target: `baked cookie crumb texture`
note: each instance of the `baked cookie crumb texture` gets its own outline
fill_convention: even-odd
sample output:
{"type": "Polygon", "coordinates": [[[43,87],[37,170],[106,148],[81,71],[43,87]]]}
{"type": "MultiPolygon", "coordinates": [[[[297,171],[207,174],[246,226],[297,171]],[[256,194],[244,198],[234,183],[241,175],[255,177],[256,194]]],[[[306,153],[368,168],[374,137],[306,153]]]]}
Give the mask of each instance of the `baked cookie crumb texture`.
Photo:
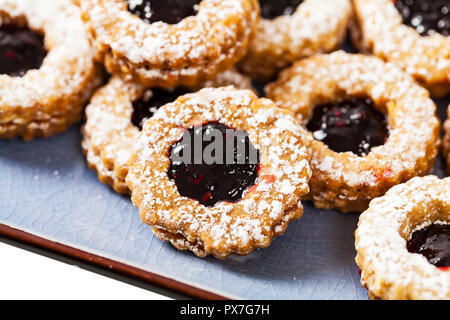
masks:
{"type": "Polygon", "coordinates": [[[331,149],[336,152],[352,152],[359,156],[367,156],[373,147],[380,146],[385,143],[389,135],[387,120],[385,115],[377,109],[373,102],[370,98],[350,98],[343,101],[320,105],[315,107],[311,119],[307,122],[306,127],[313,135],[315,139],[324,143],[331,149]]]}
{"type": "Polygon", "coordinates": [[[64,131],[71,125],[81,120],[83,108],[95,87],[100,83],[99,68],[94,64],[93,55],[78,9],[70,0],[53,1],[49,0],[38,1],[26,0],[5,0],[0,3],[0,97],[0,138],[12,138],[20,136],[27,140],[39,136],[47,137],[64,131]]]}
{"type": "Polygon", "coordinates": [[[292,67],[281,72],[278,80],[266,86],[267,97],[275,101],[278,106],[292,110],[301,122],[306,125],[313,137],[311,166],[313,173],[310,183],[311,192],[308,196],[318,208],[335,209],[343,211],[364,211],[372,199],[381,196],[394,185],[404,182],[414,177],[427,174],[433,167],[440,143],[439,136],[439,121],[435,115],[436,107],[426,90],[415,83],[411,77],[392,64],[387,64],[377,58],[361,55],[353,55],[342,52],[326,55],[318,55],[295,63],[292,67]]]}
{"type": "Polygon", "coordinates": [[[244,56],[256,28],[259,16],[259,8],[257,0],[210,0],[181,2],[173,0],[159,4],[146,1],[103,0],[80,0],[82,16],[89,28],[97,59],[102,62],[111,73],[124,76],[129,75],[142,84],[148,87],[160,86],[158,87],[194,86],[200,83],[214,78],[217,74],[230,68],[244,56]]]}
{"type": "Polygon", "coordinates": [[[351,27],[354,42],[362,51],[374,54],[386,61],[393,62],[409,73],[421,84],[431,91],[433,96],[445,96],[450,90],[450,7],[449,1],[433,0],[415,0],[407,1],[399,0],[395,1],[389,0],[354,0],[355,14],[355,20],[351,27]]]}
{"type": "Polygon", "coordinates": [[[196,200],[204,206],[211,207],[221,202],[236,202],[242,199],[243,193],[255,184],[258,176],[259,166],[259,153],[246,136],[238,137],[238,131],[219,122],[210,122],[199,126],[195,126],[186,130],[182,139],[172,145],[169,151],[171,163],[168,172],[168,177],[174,181],[181,196],[196,200]],[[218,156],[220,161],[209,164],[205,163],[195,164],[196,153],[191,153],[188,163],[182,160],[181,156],[190,150],[195,150],[196,141],[202,141],[201,150],[206,151],[211,142],[218,136],[222,137],[222,150],[226,150],[230,138],[236,136],[242,144],[240,149],[235,144],[232,152],[224,152],[218,156]],[[233,156],[232,163],[225,165],[229,154],[233,156]],[[250,159],[252,154],[255,159],[250,159]]]}
{"type": "Polygon", "coordinates": [[[113,76],[107,84],[96,92],[86,110],[86,123],[82,129],[83,137],[82,146],[90,167],[97,172],[100,181],[113,187],[116,192],[128,195],[129,189],[125,182],[129,167],[128,161],[131,156],[132,151],[144,122],[153,116],[156,111],[162,106],[177,99],[178,97],[187,93],[194,92],[204,87],[218,87],[232,85],[237,88],[246,89],[252,89],[251,80],[232,69],[218,74],[215,79],[201,83],[197,86],[188,88],[182,87],[171,89],[158,88],[146,89],[141,85],[132,81],[126,81],[117,76],[113,76]]]}
{"type": "Polygon", "coordinates": [[[410,253],[417,253],[422,255],[432,264],[442,269],[450,267],[450,224],[442,223],[434,223],[423,228],[418,229],[412,234],[410,239],[407,244],[407,248],[410,253]]]}
{"type": "Polygon", "coordinates": [[[443,146],[443,150],[444,156],[446,160],[447,166],[447,171],[450,175],[450,106],[449,104],[447,111],[447,119],[444,124],[443,127],[444,131],[443,146]]]}
{"type": "Polygon", "coordinates": [[[140,17],[145,23],[152,23],[160,21],[170,24],[174,24],[178,23],[188,16],[194,16],[196,13],[196,8],[201,0],[168,0],[164,1],[144,0],[126,0],[128,3],[128,11],[140,17]]]}
{"type": "MultiPolygon", "coordinates": [[[[303,211],[300,198],[309,191],[308,184],[311,172],[308,161],[310,138],[289,112],[276,107],[271,100],[257,98],[250,90],[237,90],[230,86],[216,89],[208,88],[179,98],[174,102],[164,106],[145,124],[136,149],[130,161],[132,165],[126,180],[132,192],[133,204],[138,207],[143,221],[152,227],[154,232],[160,239],[171,242],[177,249],[192,251],[199,256],[213,255],[222,259],[233,253],[245,256],[255,249],[269,246],[274,237],[283,233],[290,221],[300,218],[303,211]],[[231,156],[233,162],[204,162],[181,161],[171,150],[187,150],[191,143],[185,143],[186,136],[200,134],[201,130],[208,135],[214,132],[222,139],[230,139],[230,134],[246,133],[241,141],[246,148],[240,149],[226,149],[224,156],[231,156]],[[241,157],[242,149],[247,152],[254,157],[241,157]],[[179,184],[178,177],[186,178],[179,184]],[[244,162],[237,162],[239,158],[244,162]],[[224,185],[224,181],[231,182],[224,185]]],[[[203,143],[203,155],[211,145],[203,143]]]]}
{"type": "Polygon", "coordinates": [[[29,29],[25,27],[11,24],[2,24],[0,27],[0,74],[13,76],[14,77],[21,77],[25,75],[28,70],[36,69],[40,68],[47,52],[44,46],[44,39],[41,33],[29,29]]]}

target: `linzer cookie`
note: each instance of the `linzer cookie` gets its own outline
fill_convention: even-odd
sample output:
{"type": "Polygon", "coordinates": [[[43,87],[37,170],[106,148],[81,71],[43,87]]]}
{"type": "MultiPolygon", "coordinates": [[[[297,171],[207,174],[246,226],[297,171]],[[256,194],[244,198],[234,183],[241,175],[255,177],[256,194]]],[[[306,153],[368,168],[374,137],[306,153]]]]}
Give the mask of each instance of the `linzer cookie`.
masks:
{"type": "Polygon", "coordinates": [[[310,183],[311,192],[308,196],[317,207],[330,209],[335,208],[342,211],[364,211],[372,199],[381,196],[394,185],[404,182],[414,177],[426,174],[432,169],[439,148],[439,120],[435,117],[436,107],[430,98],[428,91],[420,86],[407,74],[393,64],[386,64],[378,58],[337,52],[329,55],[320,55],[300,61],[281,73],[279,79],[266,87],[267,97],[273,99],[279,106],[292,110],[313,136],[311,168],[313,173],[310,183]]]}
{"type": "Polygon", "coordinates": [[[79,9],[68,0],[55,1],[51,0],[34,1],[30,0],[5,0],[0,3],[0,138],[12,138],[18,136],[28,140],[38,136],[47,137],[64,131],[71,125],[81,120],[83,108],[94,89],[100,82],[99,71],[94,62],[93,56],[80,15],[79,9]]]}
{"type": "Polygon", "coordinates": [[[279,71],[301,58],[305,58],[318,53],[332,51],[338,48],[345,36],[349,20],[352,12],[351,1],[347,0],[259,0],[262,16],[255,36],[250,45],[248,54],[240,64],[241,70],[256,80],[265,81],[272,79],[279,71]]]}
{"type": "Polygon", "coordinates": [[[358,228],[355,234],[357,255],[356,261],[361,271],[361,282],[369,291],[371,299],[409,300],[450,299],[450,178],[442,180],[434,176],[428,176],[423,178],[415,178],[404,184],[393,187],[386,195],[371,202],[369,208],[361,215],[358,228]]]}
{"type": "Polygon", "coordinates": [[[178,250],[190,250],[200,257],[210,254],[222,259],[233,253],[245,255],[255,249],[269,246],[273,238],[283,233],[291,221],[300,217],[303,211],[301,197],[309,191],[308,182],[310,177],[309,152],[310,139],[289,111],[278,108],[269,99],[259,99],[250,90],[238,90],[232,87],[223,87],[217,89],[209,88],[179,97],[175,102],[163,106],[145,123],[135,151],[130,161],[132,165],[126,180],[132,192],[132,201],[138,208],[144,222],[151,226],[156,236],[165,241],[170,241],[178,250]]]}
{"type": "Polygon", "coordinates": [[[245,55],[250,40],[255,30],[259,15],[259,7],[256,0],[197,0],[183,1],[179,0],[161,1],[140,0],[136,1],[114,0],[79,0],[83,14],[83,18],[89,27],[98,60],[103,62],[111,73],[121,75],[131,75],[135,80],[146,86],[172,87],[179,86],[195,86],[204,81],[213,79],[217,74],[230,68],[245,55]]]}
{"type": "Polygon", "coordinates": [[[141,85],[131,81],[125,81],[116,76],[112,78],[106,86],[98,90],[86,110],[86,124],[83,128],[83,140],[82,144],[89,166],[97,172],[100,181],[113,187],[116,192],[123,193],[130,193],[125,181],[129,169],[128,162],[134,145],[138,139],[139,133],[144,122],[150,118],[161,105],[172,102],[180,96],[204,87],[218,87],[226,85],[233,85],[238,88],[252,89],[250,79],[233,70],[220,73],[214,80],[208,81],[195,88],[189,88],[163,89],[159,88],[145,89],[141,85]]]}
{"type": "Polygon", "coordinates": [[[450,91],[450,1],[444,0],[355,0],[355,22],[352,26],[354,42],[362,51],[372,53],[387,61],[393,62],[412,75],[420,83],[429,89],[434,96],[442,96],[450,91]]]}

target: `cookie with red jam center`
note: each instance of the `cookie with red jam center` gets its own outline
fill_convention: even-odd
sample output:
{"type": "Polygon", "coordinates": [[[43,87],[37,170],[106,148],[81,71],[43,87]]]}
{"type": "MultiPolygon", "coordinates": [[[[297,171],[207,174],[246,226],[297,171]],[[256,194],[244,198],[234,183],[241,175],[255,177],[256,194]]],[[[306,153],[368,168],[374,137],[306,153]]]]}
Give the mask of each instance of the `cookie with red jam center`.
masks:
{"type": "Polygon", "coordinates": [[[312,132],[315,139],[323,142],[335,152],[352,152],[359,156],[364,156],[368,155],[373,147],[383,145],[386,141],[389,135],[389,131],[387,127],[387,121],[385,115],[377,110],[371,99],[362,99],[354,98],[342,102],[326,104],[314,107],[313,116],[307,124],[307,128],[312,132]]]}
{"type": "Polygon", "coordinates": [[[231,85],[245,89],[252,89],[251,80],[232,69],[220,74],[213,80],[203,83],[198,87],[167,89],[157,88],[147,89],[139,84],[131,81],[127,81],[117,76],[112,76],[108,83],[95,93],[86,109],[86,123],[82,130],[83,134],[82,146],[87,158],[88,165],[97,172],[100,181],[113,187],[116,192],[126,194],[130,192],[125,182],[129,167],[128,161],[144,123],[149,119],[153,117],[160,107],[175,100],[186,93],[196,91],[204,87],[219,87],[231,85]]]}
{"type": "Polygon", "coordinates": [[[395,5],[401,14],[403,19],[403,23],[416,29],[416,30],[420,35],[425,36],[437,33],[446,36],[450,36],[450,0],[396,0],[395,5]]]}
{"type": "Polygon", "coordinates": [[[131,191],[133,204],[137,207],[144,222],[150,226],[157,237],[164,241],[170,241],[178,250],[190,250],[200,257],[210,254],[222,259],[233,253],[245,255],[257,248],[267,247],[275,237],[284,233],[290,221],[302,216],[301,198],[308,192],[308,181],[310,177],[309,158],[309,146],[311,141],[306,132],[289,111],[277,107],[269,99],[260,99],[250,90],[238,90],[232,87],[222,87],[217,89],[207,88],[195,93],[185,95],[159,109],[152,118],[146,121],[132,156],[129,160],[131,166],[126,181],[131,191]]]}
{"type": "Polygon", "coordinates": [[[261,8],[261,14],[263,18],[268,19],[273,19],[279,16],[286,15],[290,15],[294,13],[297,8],[304,0],[259,0],[261,8]]]}
{"type": "Polygon", "coordinates": [[[39,33],[26,28],[6,24],[0,26],[0,74],[6,74],[15,77],[22,77],[28,70],[40,68],[47,52],[44,46],[44,37],[39,33]]]}
{"type": "Polygon", "coordinates": [[[433,224],[415,232],[413,234],[407,245],[408,252],[422,254],[432,264],[438,267],[450,267],[450,225],[446,224],[433,224]]]}
{"type": "Polygon", "coordinates": [[[162,106],[177,99],[178,97],[190,92],[191,91],[183,88],[170,89],[152,88],[150,97],[142,97],[134,101],[132,105],[133,109],[132,117],[131,119],[133,124],[140,129],[142,129],[143,123],[154,115],[155,112],[162,106]]]}
{"type": "Polygon", "coordinates": [[[171,164],[168,170],[168,177],[175,181],[180,195],[194,199],[206,206],[213,206],[221,201],[234,202],[241,200],[244,192],[254,185],[258,177],[259,157],[259,151],[253,146],[245,132],[236,132],[236,130],[217,122],[212,122],[200,126],[189,128],[187,132],[187,137],[175,143],[171,148],[171,164]],[[204,153],[206,149],[214,143],[219,143],[218,148],[213,150],[214,161],[207,164],[204,158],[196,164],[195,141],[202,141],[198,152],[204,153]],[[189,154],[186,162],[181,160],[183,154],[189,154]]]}

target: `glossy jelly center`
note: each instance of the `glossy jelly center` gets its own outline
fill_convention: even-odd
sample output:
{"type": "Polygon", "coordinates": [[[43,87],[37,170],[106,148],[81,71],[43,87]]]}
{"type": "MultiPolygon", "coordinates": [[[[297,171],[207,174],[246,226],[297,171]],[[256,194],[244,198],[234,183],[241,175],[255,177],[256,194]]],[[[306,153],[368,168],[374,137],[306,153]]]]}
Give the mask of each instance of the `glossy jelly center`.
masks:
{"type": "Polygon", "coordinates": [[[245,132],[236,130],[217,122],[211,122],[200,126],[196,126],[186,130],[181,140],[172,145],[170,152],[171,164],[168,171],[168,177],[174,181],[181,196],[197,200],[203,205],[210,207],[222,201],[235,202],[242,199],[243,193],[255,184],[258,176],[259,160],[259,151],[255,149],[245,132]],[[184,156],[184,160],[179,159],[184,156]],[[215,144],[216,148],[212,148],[215,144]]]}
{"type": "Polygon", "coordinates": [[[132,105],[133,107],[132,119],[131,120],[133,124],[137,127],[142,130],[142,127],[145,121],[152,117],[157,110],[162,106],[168,103],[175,101],[179,97],[190,92],[186,90],[179,88],[171,90],[154,88],[149,96],[145,96],[141,98],[134,101],[132,105]]]}
{"type": "Polygon", "coordinates": [[[187,17],[190,16],[196,15],[197,12],[196,7],[202,0],[128,0],[128,10],[132,13],[140,17],[144,21],[148,23],[152,23],[160,21],[170,24],[175,24],[187,17]]]}
{"type": "Polygon", "coordinates": [[[403,17],[403,23],[416,29],[418,33],[424,36],[431,35],[434,33],[439,33],[445,36],[450,36],[450,0],[396,0],[395,5],[403,17]]]}
{"type": "Polygon", "coordinates": [[[389,132],[385,115],[376,109],[371,99],[352,99],[337,103],[333,103],[321,105],[314,108],[313,116],[306,126],[312,132],[315,139],[323,142],[329,146],[334,152],[346,152],[350,151],[359,156],[364,156],[368,155],[373,147],[383,145],[388,138],[389,132]]]}
{"type": "Polygon", "coordinates": [[[0,74],[5,74],[16,77],[20,77],[26,74],[27,71],[33,69],[39,69],[47,53],[46,49],[44,47],[44,39],[42,35],[34,31],[24,28],[12,25],[2,25],[0,28],[0,74]]]}
{"type": "Polygon", "coordinates": [[[438,267],[450,267],[450,224],[433,224],[415,232],[414,232],[410,240],[408,241],[407,246],[408,251],[412,253],[417,253],[423,255],[432,264],[438,267]]]}
{"type": "Polygon", "coordinates": [[[261,14],[263,18],[268,19],[273,19],[279,16],[286,15],[290,15],[294,13],[299,5],[304,1],[302,0],[259,0],[261,8],[261,14]]]}

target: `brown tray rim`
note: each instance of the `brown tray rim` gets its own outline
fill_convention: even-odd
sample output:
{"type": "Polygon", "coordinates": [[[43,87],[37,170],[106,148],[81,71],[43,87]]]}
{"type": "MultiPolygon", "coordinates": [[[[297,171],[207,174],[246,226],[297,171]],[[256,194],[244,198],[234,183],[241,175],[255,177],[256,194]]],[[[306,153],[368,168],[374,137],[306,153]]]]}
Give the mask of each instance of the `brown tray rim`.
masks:
{"type": "Polygon", "coordinates": [[[0,236],[52,252],[84,262],[88,264],[96,266],[106,270],[112,271],[125,276],[170,290],[196,299],[207,300],[227,300],[228,298],[212,292],[154,273],[120,262],[94,254],[57,242],[0,223],[0,236]]]}

